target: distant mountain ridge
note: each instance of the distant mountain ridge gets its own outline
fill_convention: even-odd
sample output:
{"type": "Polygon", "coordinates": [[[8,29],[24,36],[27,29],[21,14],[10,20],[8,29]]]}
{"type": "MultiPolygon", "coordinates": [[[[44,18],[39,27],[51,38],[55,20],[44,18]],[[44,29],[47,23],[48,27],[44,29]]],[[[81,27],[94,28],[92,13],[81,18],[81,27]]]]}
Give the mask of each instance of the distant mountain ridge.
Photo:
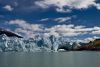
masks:
{"type": "Polygon", "coordinates": [[[77,49],[78,50],[87,50],[96,51],[100,51],[100,39],[96,39],[93,41],[89,41],[91,42],[87,43],[87,45],[82,46],[77,49]]]}

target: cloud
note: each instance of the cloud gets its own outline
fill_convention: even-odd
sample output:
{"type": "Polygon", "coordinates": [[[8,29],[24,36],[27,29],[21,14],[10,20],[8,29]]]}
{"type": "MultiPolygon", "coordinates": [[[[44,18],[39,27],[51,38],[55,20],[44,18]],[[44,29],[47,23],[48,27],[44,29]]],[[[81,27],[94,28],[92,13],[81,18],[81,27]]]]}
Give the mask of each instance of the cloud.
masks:
{"type": "Polygon", "coordinates": [[[25,35],[25,37],[34,37],[36,33],[37,35],[38,33],[43,31],[43,26],[39,24],[31,24],[23,20],[15,19],[17,20],[12,20],[8,22],[8,24],[13,25],[17,25],[18,26],[15,30],[15,32],[20,33],[25,35]]]}
{"type": "Polygon", "coordinates": [[[13,11],[11,10],[15,9],[15,11],[24,12],[22,11],[27,12],[31,12],[36,11],[41,9],[39,8],[45,9],[52,8],[52,7],[58,12],[72,12],[74,8],[75,9],[86,9],[93,6],[97,8],[98,9],[100,9],[100,4],[95,2],[97,0],[29,0],[31,1],[25,0],[21,0],[19,1],[15,0],[7,1],[1,0],[1,3],[6,6],[2,7],[6,9],[6,10],[13,11]],[[6,2],[8,5],[5,5],[6,2]],[[13,7],[15,8],[12,8],[13,7]]]}
{"type": "Polygon", "coordinates": [[[17,20],[12,20],[8,22],[10,25],[17,25],[18,27],[14,30],[18,33],[21,33],[28,37],[32,37],[36,35],[43,35],[48,36],[53,35],[59,37],[60,36],[67,37],[71,37],[83,35],[88,34],[89,35],[100,34],[100,27],[97,27],[97,26],[89,28],[85,26],[79,25],[75,26],[77,25],[72,24],[64,25],[66,24],[61,25],[57,25],[50,27],[45,27],[41,24],[31,24],[28,22],[23,20],[15,19],[17,20]]]}
{"type": "Polygon", "coordinates": [[[47,21],[53,21],[58,23],[62,23],[71,21],[73,19],[77,17],[74,15],[75,16],[63,17],[51,18],[45,18],[38,20],[42,22],[47,21]]]}
{"type": "Polygon", "coordinates": [[[38,24],[30,24],[23,20],[15,19],[17,20],[13,20],[9,21],[9,24],[17,25],[21,28],[27,30],[28,30],[41,31],[42,29],[42,25],[38,24]]]}
{"type": "Polygon", "coordinates": [[[32,30],[28,30],[20,28],[16,28],[15,32],[22,34],[23,36],[29,38],[34,38],[32,37],[36,36],[32,30]]]}
{"type": "Polygon", "coordinates": [[[9,11],[12,11],[14,9],[9,5],[7,5],[3,7],[5,9],[9,11]]]}
{"type": "Polygon", "coordinates": [[[70,18],[72,17],[62,17],[54,19],[54,21],[59,22],[60,23],[65,22],[72,19],[70,18]]]}
{"type": "Polygon", "coordinates": [[[39,20],[43,22],[44,21],[48,21],[49,19],[50,18],[46,18],[39,20]]]}
{"type": "Polygon", "coordinates": [[[92,31],[92,34],[100,34],[100,30],[94,30],[96,31],[92,31]]]}
{"type": "Polygon", "coordinates": [[[94,7],[95,5],[99,11],[100,9],[100,4],[98,4],[94,3],[94,7]]]}
{"type": "Polygon", "coordinates": [[[91,34],[95,35],[96,34],[100,34],[100,27],[94,27],[94,29],[91,34]]]}
{"type": "Polygon", "coordinates": [[[94,27],[88,28],[85,26],[79,25],[81,26],[76,26],[72,24],[68,24],[70,25],[57,25],[50,28],[45,29],[45,30],[50,32],[51,31],[52,31],[59,34],[61,36],[65,36],[66,38],[66,36],[70,37],[82,35],[86,34],[90,35],[91,34],[95,34],[93,33],[94,31],[96,35],[97,34],[100,34],[100,27],[94,27]],[[97,31],[99,32],[96,32],[97,31]]]}
{"type": "Polygon", "coordinates": [[[43,0],[39,1],[36,1],[35,4],[40,7],[44,9],[49,8],[53,6],[55,7],[56,11],[61,12],[70,12],[72,8],[73,9],[86,9],[90,7],[94,6],[98,9],[100,9],[100,4],[99,4],[95,2],[97,0],[43,0]]]}
{"type": "Polygon", "coordinates": [[[62,36],[67,36],[71,37],[81,35],[81,34],[85,34],[86,31],[83,32],[78,29],[74,28],[77,27],[72,24],[68,24],[70,25],[57,25],[50,28],[45,29],[50,32],[51,31],[55,32],[62,36]],[[78,32],[78,30],[79,30],[79,31],[78,32]]]}
{"type": "MultiPolygon", "coordinates": [[[[98,36],[90,36],[92,37],[87,37],[83,39],[76,39],[71,41],[74,41],[86,43],[90,43],[88,42],[93,41],[96,39],[100,39],[100,37],[98,36]]],[[[69,41],[70,41],[70,40],[69,39],[69,41]]]]}
{"type": "Polygon", "coordinates": [[[66,9],[62,8],[64,9],[58,8],[56,8],[56,11],[62,13],[69,13],[73,11],[70,9],[66,9]]]}
{"type": "Polygon", "coordinates": [[[80,42],[84,42],[89,43],[90,41],[94,41],[96,39],[100,38],[100,37],[94,36],[92,37],[88,37],[80,41],[80,42]]]}

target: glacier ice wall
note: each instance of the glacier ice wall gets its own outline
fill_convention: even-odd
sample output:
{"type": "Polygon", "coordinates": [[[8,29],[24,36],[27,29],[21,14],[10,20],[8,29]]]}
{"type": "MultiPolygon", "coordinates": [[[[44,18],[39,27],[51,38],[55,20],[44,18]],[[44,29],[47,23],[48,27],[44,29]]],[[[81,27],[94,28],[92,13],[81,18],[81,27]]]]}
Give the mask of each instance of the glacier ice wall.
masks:
{"type": "Polygon", "coordinates": [[[26,39],[24,38],[10,37],[9,37],[4,34],[2,35],[0,35],[0,51],[3,52],[11,52],[9,51],[18,52],[32,52],[47,51],[56,51],[61,47],[59,46],[64,46],[69,49],[76,48],[77,48],[77,44],[78,46],[79,44],[71,42],[67,42],[62,39],[63,38],[53,36],[47,37],[38,37],[40,36],[33,38],[26,39]]]}

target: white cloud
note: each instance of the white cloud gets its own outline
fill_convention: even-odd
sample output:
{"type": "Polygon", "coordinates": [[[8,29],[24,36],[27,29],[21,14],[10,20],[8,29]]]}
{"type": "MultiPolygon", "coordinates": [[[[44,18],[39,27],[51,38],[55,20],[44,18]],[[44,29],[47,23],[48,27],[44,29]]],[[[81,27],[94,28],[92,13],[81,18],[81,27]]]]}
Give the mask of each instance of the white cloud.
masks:
{"type": "Polygon", "coordinates": [[[39,21],[43,21],[42,22],[51,20],[56,22],[59,23],[68,22],[72,20],[70,19],[76,18],[75,14],[74,16],[64,17],[52,18],[44,18],[39,20],[39,21]]]}
{"type": "Polygon", "coordinates": [[[15,32],[23,34],[25,38],[26,37],[31,38],[35,36],[34,32],[32,30],[28,30],[20,28],[16,28],[15,32]]]}
{"type": "Polygon", "coordinates": [[[92,38],[96,39],[100,38],[100,37],[95,36],[92,38]]]}
{"type": "Polygon", "coordinates": [[[40,32],[44,31],[43,30],[43,26],[39,24],[30,24],[23,20],[15,19],[17,20],[12,20],[8,22],[10,25],[17,25],[19,27],[15,29],[15,32],[20,33],[25,35],[25,37],[33,37],[40,32]],[[36,32],[38,33],[35,33],[36,32]]]}
{"type": "Polygon", "coordinates": [[[23,20],[15,19],[17,20],[13,20],[9,21],[9,24],[13,24],[14,26],[14,24],[19,26],[21,28],[27,30],[42,31],[42,25],[38,24],[30,24],[23,20]]]}
{"type": "Polygon", "coordinates": [[[70,37],[82,35],[86,34],[90,35],[90,34],[94,35],[95,34],[100,34],[100,27],[93,27],[89,28],[85,26],[79,25],[80,26],[73,25],[75,24],[71,24],[65,25],[66,24],[61,25],[57,25],[47,28],[49,27],[44,27],[43,25],[39,24],[31,24],[23,20],[15,19],[17,20],[12,20],[8,22],[10,25],[16,25],[19,27],[15,29],[17,30],[14,30],[18,33],[22,33],[26,35],[28,37],[32,37],[39,34],[41,35],[45,35],[48,36],[53,35],[58,37],[59,36],[65,36],[63,37],[67,36],[70,37]]]}
{"type": "Polygon", "coordinates": [[[81,29],[86,27],[81,25],[80,26],[76,26],[75,29],[81,29]]]}
{"type": "Polygon", "coordinates": [[[73,11],[69,9],[66,9],[56,8],[56,11],[62,13],[67,13],[65,12],[69,13],[73,11]]]}
{"type": "Polygon", "coordinates": [[[65,22],[72,19],[70,18],[72,17],[62,17],[54,19],[54,21],[59,22],[60,23],[65,22]]]}
{"type": "Polygon", "coordinates": [[[44,8],[49,8],[53,6],[56,8],[56,11],[61,12],[70,12],[72,8],[73,9],[86,9],[90,7],[94,6],[98,9],[100,9],[100,4],[99,4],[95,2],[97,0],[44,0],[40,1],[37,1],[34,3],[40,7],[46,9],[44,8]],[[65,7],[66,7],[66,8],[65,9],[65,7]]]}
{"type": "Polygon", "coordinates": [[[44,21],[48,21],[49,19],[50,18],[46,18],[39,20],[43,22],[44,21]]]}
{"type": "Polygon", "coordinates": [[[80,42],[89,43],[91,41],[96,40],[92,37],[88,37],[82,40],[80,40],[80,42]]]}
{"type": "Polygon", "coordinates": [[[96,8],[100,10],[100,4],[93,3],[95,4],[94,5],[94,6],[98,7],[96,8]]]}
{"type": "Polygon", "coordinates": [[[81,32],[80,29],[76,29],[75,27],[77,27],[71,24],[69,25],[57,25],[53,27],[45,29],[48,31],[51,31],[59,33],[59,35],[64,36],[70,36],[68,37],[77,36],[83,34],[85,34],[86,31],[81,32]],[[78,32],[78,30],[79,30],[79,31],[78,32]]]}
{"type": "Polygon", "coordinates": [[[83,42],[89,43],[90,41],[94,41],[96,39],[100,38],[100,37],[95,36],[91,37],[88,37],[80,41],[83,42]]]}
{"type": "Polygon", "coordinates": [[[9,11],[12,11],[14,9],[9,5],[7,5],[3,7],[5,9],[9,11]]]}
{"type": "Polygon", "coordinates": [[[97,31],[92,31],[92,34],[100,34],[100,30],[95,30],[97,31]]]}
{"type": "Polygon", "coordinates": [[[46,36],[47,35],[48,36],[53,35],[57,37],[59,37],[60,36],[58,32],[52,31],[48,31],[50,32],[43,34],[46,36]]]}
{"type": "Polygon", "coordinates": [[[97,34],[100,34],[100,27],[94,27],[94,29],[91,34],[95,34],[93,35],[97,34]]]}
{"type": "Polygon", "coordinates": [[[69,36],[69,37],[81,35],[88,34],[100,34],[100,27],[94,27],[88,28],[84,26],[76,26],[72,24],[68,24],[70,25],[57,25],[50,28],[47,28],[46,31],[50,31],[57,32],[59,35],[64,36],[69,36]],[[93,33],[94,32],[96,33],[93,33]]]}

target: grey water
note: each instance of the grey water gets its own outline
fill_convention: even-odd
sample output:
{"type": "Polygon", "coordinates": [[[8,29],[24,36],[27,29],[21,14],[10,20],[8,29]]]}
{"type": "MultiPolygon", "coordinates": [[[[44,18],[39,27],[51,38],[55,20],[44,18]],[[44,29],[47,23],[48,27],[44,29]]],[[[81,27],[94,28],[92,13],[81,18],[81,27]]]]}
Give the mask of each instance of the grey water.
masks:
{"type": "Polygon", "coordinates": [[[21,53],[7,52],[3,53],[2,51],[0,54],[0,67],[100,67],[100,52],[98,51],[70,51],[68,52],[31,52],[27,53],[29,52],[25,53],[26,52],[21,53]]]}

